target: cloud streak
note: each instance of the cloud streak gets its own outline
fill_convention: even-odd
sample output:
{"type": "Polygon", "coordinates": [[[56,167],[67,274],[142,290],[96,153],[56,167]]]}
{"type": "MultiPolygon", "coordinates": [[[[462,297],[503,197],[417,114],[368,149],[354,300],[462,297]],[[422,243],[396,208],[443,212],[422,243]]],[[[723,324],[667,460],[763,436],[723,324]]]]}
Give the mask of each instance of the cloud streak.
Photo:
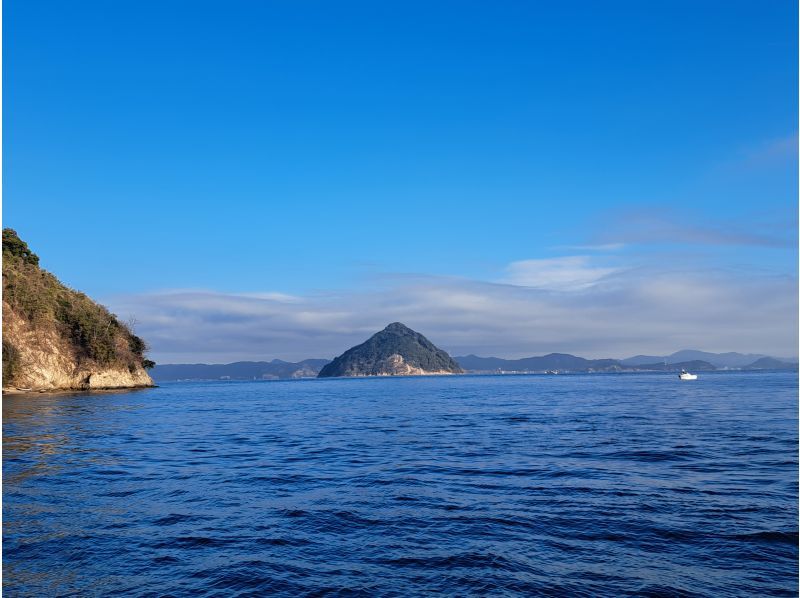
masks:
{"type": "Polygon", "coordinates": [[[544,260],[526,260],[509,264],[504,281],[494,282],[430,276],[402,276],[386,287],[344,292],[291,296],[276,293],[238,294],[203,291],[174,291],[113,297],[107,304],[121,316],[135,315],[139,332],[152,345],[152,357],[160,362],[222,362],[279,358],[293,360],[314,357],[331,357],[360,342],[392,321],[402,321],[452,353],[519,357],[558,351],[594,357],[623,357],[637,353],[664,354],[686,347],[717,351],[733,350],[792,356],[797,350],[797,279],[791,276],[745,276],[717,271],[676,271],[609,267],[582,256],[544,260]]]}
{"type": "Polygon", "coordinates": [[[507,268],[507,282],[514,285],[549,290],[578,290],[585,289],[596,284],[602,279],[619,271],[619,268],[604,267],[593,265],[589,256],[569,256],[556,258],[523,260],[511,263],[507,268]]]}
{"type": "MultiPolygon", "coordinates": [[[[792,248],[796,246],[796,242],[786,230],[780,230],[776,235],[776,227],[772,226],[765,230],[754,230],[755,223],[748,223],[748,230],[728,222],[712,224],[692,222],[693,217],[670,210],[670,214],[658,217],[648,213],[628,213],[621,222],[612,222],[596,240],[599,246],[630,245],[673,244],[778,248],[792,248]]],[[[658,210],[664,213],[665,207],[658,210]]],[[[654,207],[651,211],[659,209],[654,207]]]]}

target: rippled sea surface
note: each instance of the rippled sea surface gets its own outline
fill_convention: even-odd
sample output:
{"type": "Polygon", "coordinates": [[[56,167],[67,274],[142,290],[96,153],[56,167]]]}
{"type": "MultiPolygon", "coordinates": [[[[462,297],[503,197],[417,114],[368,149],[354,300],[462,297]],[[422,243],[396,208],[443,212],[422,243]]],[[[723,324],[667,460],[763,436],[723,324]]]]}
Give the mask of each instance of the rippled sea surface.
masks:
{"type": "Polygon", "coordinates": [[[798,548],[797,376],[784,373],[713,373],[685,383],[673,375],[478,376],[253,382],[176,383],[138,392],[4,398],[4,589],[7,596],[258,596],[263,594],[406,596],[438,592],[451,595],[656,596],[796,596],[798,548]]]}

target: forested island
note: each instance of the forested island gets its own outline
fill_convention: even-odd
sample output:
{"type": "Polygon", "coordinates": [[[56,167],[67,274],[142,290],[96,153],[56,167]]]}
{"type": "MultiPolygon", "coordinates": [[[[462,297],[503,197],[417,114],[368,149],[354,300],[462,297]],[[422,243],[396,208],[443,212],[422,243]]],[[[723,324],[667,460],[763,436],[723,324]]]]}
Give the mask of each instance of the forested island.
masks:
{"type": "Polygon", "coordinates": [[[323,367],[317,376],[321,378],[330,377],[392,376],[401,375],[438,375],[463,373],[463,369],[444,351],[437,347],[421,334],[396,321],[371,337],[363,343],[348,350],[323,367]]]}

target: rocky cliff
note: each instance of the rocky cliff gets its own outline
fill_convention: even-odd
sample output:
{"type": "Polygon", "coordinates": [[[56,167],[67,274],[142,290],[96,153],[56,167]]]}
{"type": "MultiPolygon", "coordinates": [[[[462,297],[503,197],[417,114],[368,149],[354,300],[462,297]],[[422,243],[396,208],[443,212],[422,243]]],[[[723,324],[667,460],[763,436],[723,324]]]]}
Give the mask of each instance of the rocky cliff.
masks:
{"type": "Polygon", "coordinates": [[[146,344],[111,313],[80,292],[67,288],[52,275],[39,267],[39,259],[12,229],[3,229],[3,303],[2,384],[4,391],[25,390],[74,390],[128,388],[154,386],[145,369],[153,365],[145,356],[146,344]]]}
{"type": "Polygon", "coordinates": [[[399,323],[393,323],[374,335],[364,343],[350,349],[322,368],[318,376],[323,377],[388,376],[403,375],[433,375],[463,373],[459,365],[445,352],[438,348],[422,335],[399,323]]]}

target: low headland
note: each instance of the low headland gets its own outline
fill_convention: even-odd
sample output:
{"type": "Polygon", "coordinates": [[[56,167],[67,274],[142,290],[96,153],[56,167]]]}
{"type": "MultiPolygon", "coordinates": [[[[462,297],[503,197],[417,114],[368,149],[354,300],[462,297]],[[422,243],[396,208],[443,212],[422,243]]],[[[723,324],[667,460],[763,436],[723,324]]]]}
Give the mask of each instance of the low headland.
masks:
{"type": "Polygon", "coordinates": [[[151,387],[155,385],[146,370],[156,364],[146,358],[146,343],[113,314],[81,292],[68,288],[53,275],[39,267],[39,259],[13,229],[4,229],[2,242],[3,256],[3,309],[2,368],[4,393],[118,389],[151,387]]]}

